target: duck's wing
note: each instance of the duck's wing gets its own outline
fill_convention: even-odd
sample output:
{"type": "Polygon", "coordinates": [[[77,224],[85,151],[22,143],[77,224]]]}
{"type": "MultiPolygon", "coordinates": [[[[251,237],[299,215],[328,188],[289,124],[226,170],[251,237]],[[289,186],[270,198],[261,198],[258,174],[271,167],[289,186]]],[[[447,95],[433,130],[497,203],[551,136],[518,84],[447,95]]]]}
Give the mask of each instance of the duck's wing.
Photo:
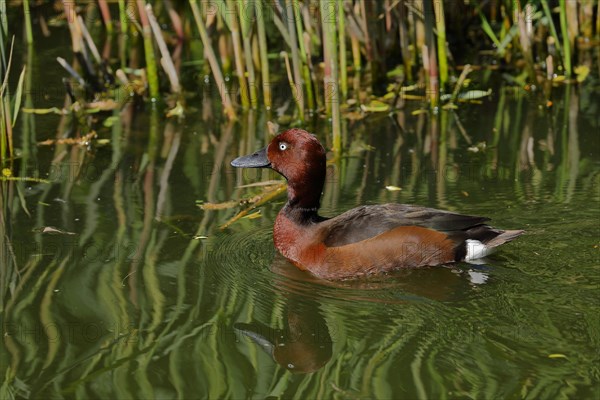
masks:
{"type": "MultiPolygon", "coordinates": [[[[480,226],[484,226],[489,229],[484,223],[490,219],[485,217],[464,215],[430,208],[400,204],[383,204],[357,207],[338,216],[321,223],[324,243],[328,247],[336,247],[351,244],[371,238],[398,227],[405,226],[417,226],[443,232],[453,236],[480,226]]],[[[499,235],[496,230],[492,236],[499,235]]]]}

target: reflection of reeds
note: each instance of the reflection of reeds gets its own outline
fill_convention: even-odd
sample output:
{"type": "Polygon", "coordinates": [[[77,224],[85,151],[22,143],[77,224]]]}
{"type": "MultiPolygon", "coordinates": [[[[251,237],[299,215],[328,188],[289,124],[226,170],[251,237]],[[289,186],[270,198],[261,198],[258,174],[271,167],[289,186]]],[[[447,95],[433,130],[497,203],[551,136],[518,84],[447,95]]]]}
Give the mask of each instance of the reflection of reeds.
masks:
{"type": "MultiPolygon", "coordinates": [[[[134,108],[131,102],[112,114],[116,119],[111,131],[112,160],[98,179],[88,183],[81,174],[44,185],[45,194],[31,201],[50,202],[56,191],[85,211],[74,251],[36,257],[17,268],[1,259],[0,274],[4,304],[3,324],[6,333],[16,325],[60,327],[73,320],[93,333],[102,325],[101,336],[83,343],[24,335],[4,335],[2,398],[11,391],[29,390],[31,398],[56,393],[73,393],[78,397],[156,397],[159,393],[157,375],[179,397],[244,397],[248,391],[282,397],[301,394],[302,398],[361,397],[393,398],[400,389],[397,383],[384,384],[403,364],[412,396],[443,397],[450,387],[466,397],[498,397],[501,387],[479,373],[484,369],[492,377],[496,369],[488,346],[538,346],[538,342],[475,334],[470,326],[451,324],[459,312],[462,320],[479,325],[486,314],[471,315],[473,310],[447,312],[432,303],[412,297],[398,310],[392,301],[377,308],[365,301],[339,304],[343,289],[329,292],[316,285],[309,290],[321,303],[318,311],[330,325],[336,357],[310,375],[291,374],[250,343],[237,338],[231,328],[235,322],[257,319],[277,328],[285,321],[286,290],[275,273],[267,271],[270,254],[260,259],[260,269],[248,261],[253,250],[234,242],[241,256],[220,249],[224,241],[242,230],[244,236],[261,225],[261,219],[237,221],[224,236],[218,236],[218,225],[230,218],[232,210],[201,210],[192,227],[183,228],[185,238],[172,239],[180,230],[181,201],[177,193],[191,181],[200,198],[213,202],[230,198],[237,185],[250,180],[238,181],[222,166],[239,151],[248,152],[264,141],[264,114],[242,116],[246,133],[234,147],[236,123],[215,126],[206,124],[200,134],[186,138],[190,145],[181,147],[182,126],[167,121],[163,131],[157,110],[150,115],[150,145],[138,152],[130,150],[137,139],[130,131],[134,108]],[[360,308],[372,320],[391,322],[379,330],[343,315],[349,307],[360,308]],[[95,248],[101,254],[116,255],[92,260],[72,255],[83,249],[95,248]],[[440,361],[461,367],[458,373],[440,371],[440,361]],[[108,192],[108,207],[92,200],[108,192]],[[204,178],[193,175],[208,165],[210,169],[204,178]],[[479,356],[464,362],[460,355],[471,352],[479,356]],[[443,334],[429,328],[444,321],[443,334]],[[183,181],[174,180],[176,170],[187,174],[183,181]],[[89,196],[76,200],[80,189],[89,196]],[[390,310],[404,311],[390,319],[390,310]],[[351,365],[351,375],[342,373],[351,365]],[[99,385],[109,379],[114,385],[99,385]],[[123,250],[122,243],[133,244],[123,250]]],[[[402,110],[395,115],[403,126],[417,126],[414,133],[398,136],[393,128],[394,147],[379,147],[378,135],[372,135],[373,122],[355,124],[352,134],[359,151],[340,161],[326,189],[324,204],[334,209],[343,194],[358,191],[364,202],[389,195],[378,182],[387,182],[403,187],[393,200],[418,199],[458,207],[456,191],[479,187],[494,163],[498,174],[499,160],[511,159],[506,171],[498,176],[501,184],[512,185],[536,201],[548,201],[547,192],[528,194],[528,185],[535,185],[535,178],[522,173],[521,168],[532,168],[531,159],[521,166],[519,149],[531,145],[539,114],[529,118],[509,107],[525,107],[526,101],[512,102],[501,89],[494,130],[481,169],[473,168],[458,183],[430,173],[443,171],[468,144],[456,130],[451,111],[441,109],[439,118],[422,113],[416,116],[402,110]],[[390,157],[394,158],[393,182],[390,177],[390,157]],[[406,175],[402,169],[404,159],[411,166],[406,175]]],[[[555,99],[561,116],[557,151],[556,162],[539,171],[546,180],[558,171],[556,201],[577,201],[576,180],[582,177],[577,128],[579,97],[573,96],[574,86],[570,96],[555,99]]],[[[517,380],[507,385],[512,392],[538,394],[557,390],[552,379],[522,386],[517,380]]],[[[56,158],[67,152],[67,162],[86,159],[86,149],[57,146],[56,158]]],[[[0,228],[0,243],[10,248],[7,219],[3,213],[0,228]]],[[[56,243],[38,234],[40,254],[51,252],[56,243]]],[[[37,204],[36,224],[54,219],[43,205],[37,204]]],[[[15,198],[5,197],[8,182],[1,182],[0,209],[14,203],[15,198]]],[[[72,206],[59,207],[59,221],[72,222],[72,206]]],[[[273,217],[269,206],[263,208],[262,224],[271,226],[273,217]]],[[[469,299],[470,306],[488,310],[485,302],[469,299]]],[[[560,373],[555,364],[541,368],[541,373],[560,373]]],[[[387,300],[395,300],[405,292],[398,289],[387,300]]],[[[556,336],[558,344],[568,343],[567,338],[556,336]]],[[[388,133],[386,118],[380,131],[388,133]]],[[[483,139],[484,132],[468,132],[483,139]]],[[[485,322],[498,327],[497,318],[485,322]]],[[[500,327],[508,331],[512,326],[500,323],[500,327]]],[[[386,296],[386,292],[377,292],[373,297],[386,296]]],[[[428,269],[426,278],[436,274],[428,269]]]]}

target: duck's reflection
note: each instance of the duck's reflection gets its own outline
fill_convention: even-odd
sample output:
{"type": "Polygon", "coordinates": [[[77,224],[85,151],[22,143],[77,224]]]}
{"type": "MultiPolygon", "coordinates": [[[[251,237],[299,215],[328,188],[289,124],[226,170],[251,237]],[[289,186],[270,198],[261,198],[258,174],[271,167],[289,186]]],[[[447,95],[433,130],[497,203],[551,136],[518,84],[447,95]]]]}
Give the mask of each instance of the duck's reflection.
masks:
{"type": "Polygon", "coordinates": [[[294,373],[311,373],[321,368],[331,359],[333,342],[327,323],[320,310],[320,291],[334,289],[336,298],[344,298],[350,301],[364,301],[388,303],[406,303],[415,301],[415,295],[419,298],[444,302],[458,300],[470,292],[473,285],[481,285],[489,279],[484,268],[474,266],[468,269],[448,268],[441,267],[406,270],[383,276],[350,281],[325,281],[298,269],[281,256],[277,254],[270,268],[274,274],[274,285],[286,300],[283,328],[275,328],[256,322],[233,324],[237,333],[247,337],[271,356],[275,362],[294,373]],[[382,297],[373,294],[378,293],[395,293],[394,296],[382,297]]]}
{"type": "Polygon", "coordinates": [[[308,373],[316,371],[325,365],[330,359],[332,355],[332,341],[325,320],[321,315],[316,301],[300,301],[291,298],[287,305],[284,329],[274,329],[256,322],[248,323],[238,323],[234,325],[237,332],[247,336],[269,354],[278,364],[294,373],[308,373]]]}

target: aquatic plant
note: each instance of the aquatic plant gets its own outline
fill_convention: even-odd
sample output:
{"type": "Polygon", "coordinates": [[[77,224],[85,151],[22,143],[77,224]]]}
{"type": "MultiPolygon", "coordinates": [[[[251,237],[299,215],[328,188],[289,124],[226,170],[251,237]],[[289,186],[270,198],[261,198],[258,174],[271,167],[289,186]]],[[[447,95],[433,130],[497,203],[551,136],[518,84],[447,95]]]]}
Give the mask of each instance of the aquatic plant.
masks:
{"type": "MultiPolygon", "coordinates": [[[[539,3],[497,2],[486,4],[448,4],[431,0],[382,2],[354,0],[309,1],[224,0],[200,4],[195,0],[175,6],[169,1],[119,1],[117,5],[101,0],[97,4],[100,19],[107,35],[118,33],[120,44],[120,71],[135,70],[143,72],[141,82],[149,89],[145,95],[149,100],[163,101],[167,92],[176,96],[167,102],[180,114],[186,110],[178,77],[181,39],[193,42],[197,31],[207,64],[198,59],[198,64],[212,76],[222,101],[225,114],[232,119],[237,118],[236,103],[243,109],[257,108],[259,101],[269,110],[273,105],[272,91],[284,70],[297,111],[292,119],[303,125],[315,114],[325,114],[331,119],[334,148],[339,151],[339,121],[342,114],[359,110],[364,114],[390,109],[371,104],[374,100],[388,104],[392,109],[400,104],[397,100],[424,100],[434,109],[449,100],[448,95],[464,88],[454,86],[465,62],[455,55],[465,51],[465,38],[481,43],[472,49],[481,52],[492,51],[497,63],[504,63],[514,74],[516,83],[528,90],[548,80],[554,83],[570,80],[573,72],[581,82],[590,68],[583,55],[598,38],[598,15],[594,24],[593,4],[583,1],[568,2],[560,0],[556,9],[546,0],[539,3]],[[135,59],[126,56],[135,50],[144,52],[145,66],[134,65],[135,59]],[[233,61],[237,86],[230,80],[229,59],[233,61]],[[524,63],[526,75],[520,73],[519,63],[524,63]],[[154,16],[153,8],[168,11],[154,16]],[[143,39],[143,47],[138,47],[138,33],[143,39]],[[112,21],[112,14],[119,15],[118,20],[112,21]],[[160,50],[160,62],[154,55],[160,50]],[[190,30],[190,20],[196,28],[190,30]]],[[[95,63],[109,71],[108,61],[93,51],[93,38],[87,33],[86,24],[71,15],[94,12],[90,6],[56,3],[62,6],[73,37],[73,52],[80,63],[71,72],[83,69],[83,82],[95,92],[104,91],[100,73],[91,67],[95,63]],[[88,47],[97,58],[93,63],[82,46],[88,47]]],[[[29,1],[23,1],[23,12],[28,42],[34,41],[31,24],[37,5],[32,8],[29,1]]],[[[488,63],[477,63],[476,57],[468,62],[477,69],[496,68],[488,63]]]]}

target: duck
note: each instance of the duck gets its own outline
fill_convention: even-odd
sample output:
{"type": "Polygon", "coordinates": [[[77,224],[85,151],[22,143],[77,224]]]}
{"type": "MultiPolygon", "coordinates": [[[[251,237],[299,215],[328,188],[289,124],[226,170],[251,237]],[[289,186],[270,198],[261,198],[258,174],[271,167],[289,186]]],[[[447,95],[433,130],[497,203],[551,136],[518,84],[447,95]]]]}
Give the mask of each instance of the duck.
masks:
{"type": "Polygon", "coordinates": [[[499,246],[513,240],[523,234],[524,230],[501,230],[488,225],[489,218],[461,214],[422,206],[393,203],[372,205],[362,205],[330,218],[319,216],[320,201],[326,178],[326,151],[316,136],[302,129],[292,128],[284,131],[273,138],[267,146],[251,154],[238,157],[231,161],[231,166],[238,168],[271,168],[287,180],[287,201],[276,217],[273,229],[273,240],[277,251],[298,268],[326,280],[345,280],[376,274],[383,274],[406,268],[433,267],[466,261],[473,262],[490,254],[499,246]]]}

